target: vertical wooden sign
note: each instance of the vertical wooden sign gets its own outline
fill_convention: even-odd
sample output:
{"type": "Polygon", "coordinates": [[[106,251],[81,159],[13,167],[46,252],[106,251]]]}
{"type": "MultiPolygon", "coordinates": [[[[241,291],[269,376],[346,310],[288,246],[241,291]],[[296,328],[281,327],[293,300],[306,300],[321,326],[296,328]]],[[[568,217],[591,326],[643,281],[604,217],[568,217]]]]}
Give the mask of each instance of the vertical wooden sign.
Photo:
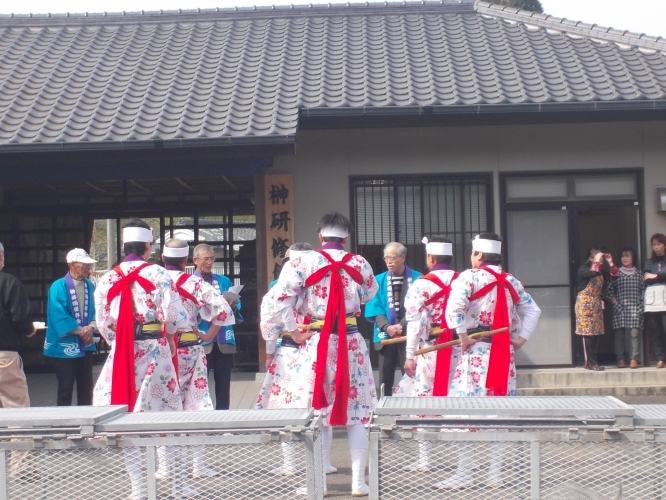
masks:
{"type": "Polygon", "coordinates": [[[293,180],[291,174],[269,174],[264,176],[264,203],[265,216],[264,220],[266,239],[266,275],[268,284],[278,278],[281,268],[281,262],[287,250],[294,242],[293,213],[293,180]]]}

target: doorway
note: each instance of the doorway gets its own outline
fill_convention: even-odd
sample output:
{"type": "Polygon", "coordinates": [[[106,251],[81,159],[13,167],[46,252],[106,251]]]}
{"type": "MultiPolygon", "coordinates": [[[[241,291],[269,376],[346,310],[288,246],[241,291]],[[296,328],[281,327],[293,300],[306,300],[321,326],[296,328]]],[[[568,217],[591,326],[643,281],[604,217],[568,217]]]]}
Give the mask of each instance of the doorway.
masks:
{"type": "MultiPolygon", "coordinates": [[[[575,309],[577,273],[579,268],[587,259],[588,248],[597,245],[613,255],[615,264],[620,264],[620,251],[626,247],[633,247],[638,255],[642,255],[642,217],[639,201],[640,172],[623,172],[616,175],[611,174],[597,175],[575,173],[555,176],[540,174],[503,176],[502,197],[505,208],[506,264],[507,270],[520,279],[543,312],[535,334],[525,348],[517,353],[516,364],[524,366],[582,366],[583,352],[580,338],[575,335],[575,309]]],[[[615,364],[611,308],[605,310],[606,335],[601,338],[599,356],[601,364],[615,364]]]]}
{"type": "MultiPolygon", "coordinates": [[[[633,248],[637,255],[642,255],[639,246],[640,239],[638,206],[631,205],[629,206],[617,206],[583,207],[576,209],[576,221],[575,236],[578,240],[578,248],[576,269],[587,260],[589,248],[593,246],[599,247],[606,253],[611,253],[615,264],[619,267],[621,266],[620,259],[622,248],[633,248]]],[[[612,309],[607,303],[604,312],[605,334],[600,338],[598,355],[600,364],[614,364],[616,360],[614,348],[614,333],[612,329],[612,309]]],[[[577,364],[583,365],[583,357],[582,349],[578,346],[577,364]]]]}

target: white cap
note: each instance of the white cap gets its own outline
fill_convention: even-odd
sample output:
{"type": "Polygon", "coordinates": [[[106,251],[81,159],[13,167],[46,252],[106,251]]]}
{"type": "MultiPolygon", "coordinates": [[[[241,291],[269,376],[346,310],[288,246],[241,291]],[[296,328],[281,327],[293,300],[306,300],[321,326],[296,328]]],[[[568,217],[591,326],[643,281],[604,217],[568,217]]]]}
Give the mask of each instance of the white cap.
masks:
{"type": "Polygon", "coordinates": [[[344,239],[348,237],[349,233],[347,229],[342,227],[336,226],[325,226],[320,231],[320,235],[323,237],[335,237],[344,239]]]}
{"type": "Polygon", "coordinates": [[[181,258],[188,257],[189,253],[189,245],[181,248],[171,247],[164,247],[163,252],[163,256],[166,257],[177,258],[181,258]]]}
{"type": "Polygon", "coordinates": [[[486,253],[501,254],[501,249],[502,245],[500,241],[483,239],[478,235],[472,240],[472,250],[482,253],[486,253]]]}
{"type": "Polygon", "coordinates": [[[69,263],[77,262],[81,263],[88,264],[96,263],[97,261],[91,258],[87,252],[83,249],[79,248],[75,248],[68,252],[66,258],[66,262],[69,263]]]}
{"type": "Polygon", "coordinates": [[[141,227],[127,227],[123,228],[122,235],[123,243],[132,242],[147,242],[149,243],[153,241],[153,233],[152,228],[148,229],[141,227]]]}
{"type": "Polygon", "coordinates": [[[427,255],[446,256],[452,256],[452,244],[444,242],[429,242],[428,238],[424,236],[422,242],[426,247],[426,251],[427,255]]]}

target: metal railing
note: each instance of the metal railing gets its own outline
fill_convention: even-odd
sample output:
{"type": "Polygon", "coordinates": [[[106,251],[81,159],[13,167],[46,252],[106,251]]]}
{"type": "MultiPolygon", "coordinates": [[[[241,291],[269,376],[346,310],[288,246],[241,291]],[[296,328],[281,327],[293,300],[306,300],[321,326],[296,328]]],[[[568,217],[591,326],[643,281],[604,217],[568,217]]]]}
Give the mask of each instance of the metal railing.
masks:
{"type": "Polygon", "coordinates": [[[194,412],[126,413],[126,407],[86,407],[52,408],[0,409],[0,500],[99,498],[110,499],[144,498],[148,499],[179,498],[205,499],[216,498],[232,499],[241,498],[281,499],[294,497],[297,489],[305,490],[309,500],[323,499],[323,479],[320,422],[309,410],[243,410],[194,412]],[[281,475],[274,475],[281,466],[281,475]]]}
{"type": "Polygon", "coordinates": [[[374,413],[370,434],[370,498],[383,500],[413,498],[444,499],[547,499],[552,500],[665,499],[666,492],[666,405],[630,406],[610,397],[520,397],[516,398],[383,398],[374,413]]]}

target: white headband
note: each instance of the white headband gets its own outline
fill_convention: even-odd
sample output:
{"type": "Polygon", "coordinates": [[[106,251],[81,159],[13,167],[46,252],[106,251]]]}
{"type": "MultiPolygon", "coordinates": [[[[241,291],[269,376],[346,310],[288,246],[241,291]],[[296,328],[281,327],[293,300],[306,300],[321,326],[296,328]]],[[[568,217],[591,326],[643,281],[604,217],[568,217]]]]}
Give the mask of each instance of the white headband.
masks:
{"type": "Polygon", "coordinates": [[[428,237],[423,237],[422,243],[426,245],[426,251],[427,255],[448,256],[452,256],[452,244],[444,242],[429,242],[428,237]]]}
{"type": "Polygon", "coordinates": [[[188,257],[189,253],[189,245],[181,248],[171,247],[165,247],[163,250],[163,257],[170,257],[179,258],[188,257]]]}
{"type": "Polygon", "coordinates": [[[323,237],[327,237],[348,238],[349,234],[347,229],[337,226],[330,226],[321,228],[320,235],[323,237]]]}
{"type": "Polygon", "coordinates": [[[124,243],[131,242],[147,242],[151,243],[153,240],[153,235],[152,228],[148,229],[141,227],[128,227],[123,229],[122,237],[124,243]]]}
{"type": "Polygon", "coordinates": [[[477,235],[472,241],[472,246],[473,250],[479,252],[484,253],[488,253],[497,254],[501,255],[501,250],[502,242],[494,240],[482,239],[477,235]]]}

